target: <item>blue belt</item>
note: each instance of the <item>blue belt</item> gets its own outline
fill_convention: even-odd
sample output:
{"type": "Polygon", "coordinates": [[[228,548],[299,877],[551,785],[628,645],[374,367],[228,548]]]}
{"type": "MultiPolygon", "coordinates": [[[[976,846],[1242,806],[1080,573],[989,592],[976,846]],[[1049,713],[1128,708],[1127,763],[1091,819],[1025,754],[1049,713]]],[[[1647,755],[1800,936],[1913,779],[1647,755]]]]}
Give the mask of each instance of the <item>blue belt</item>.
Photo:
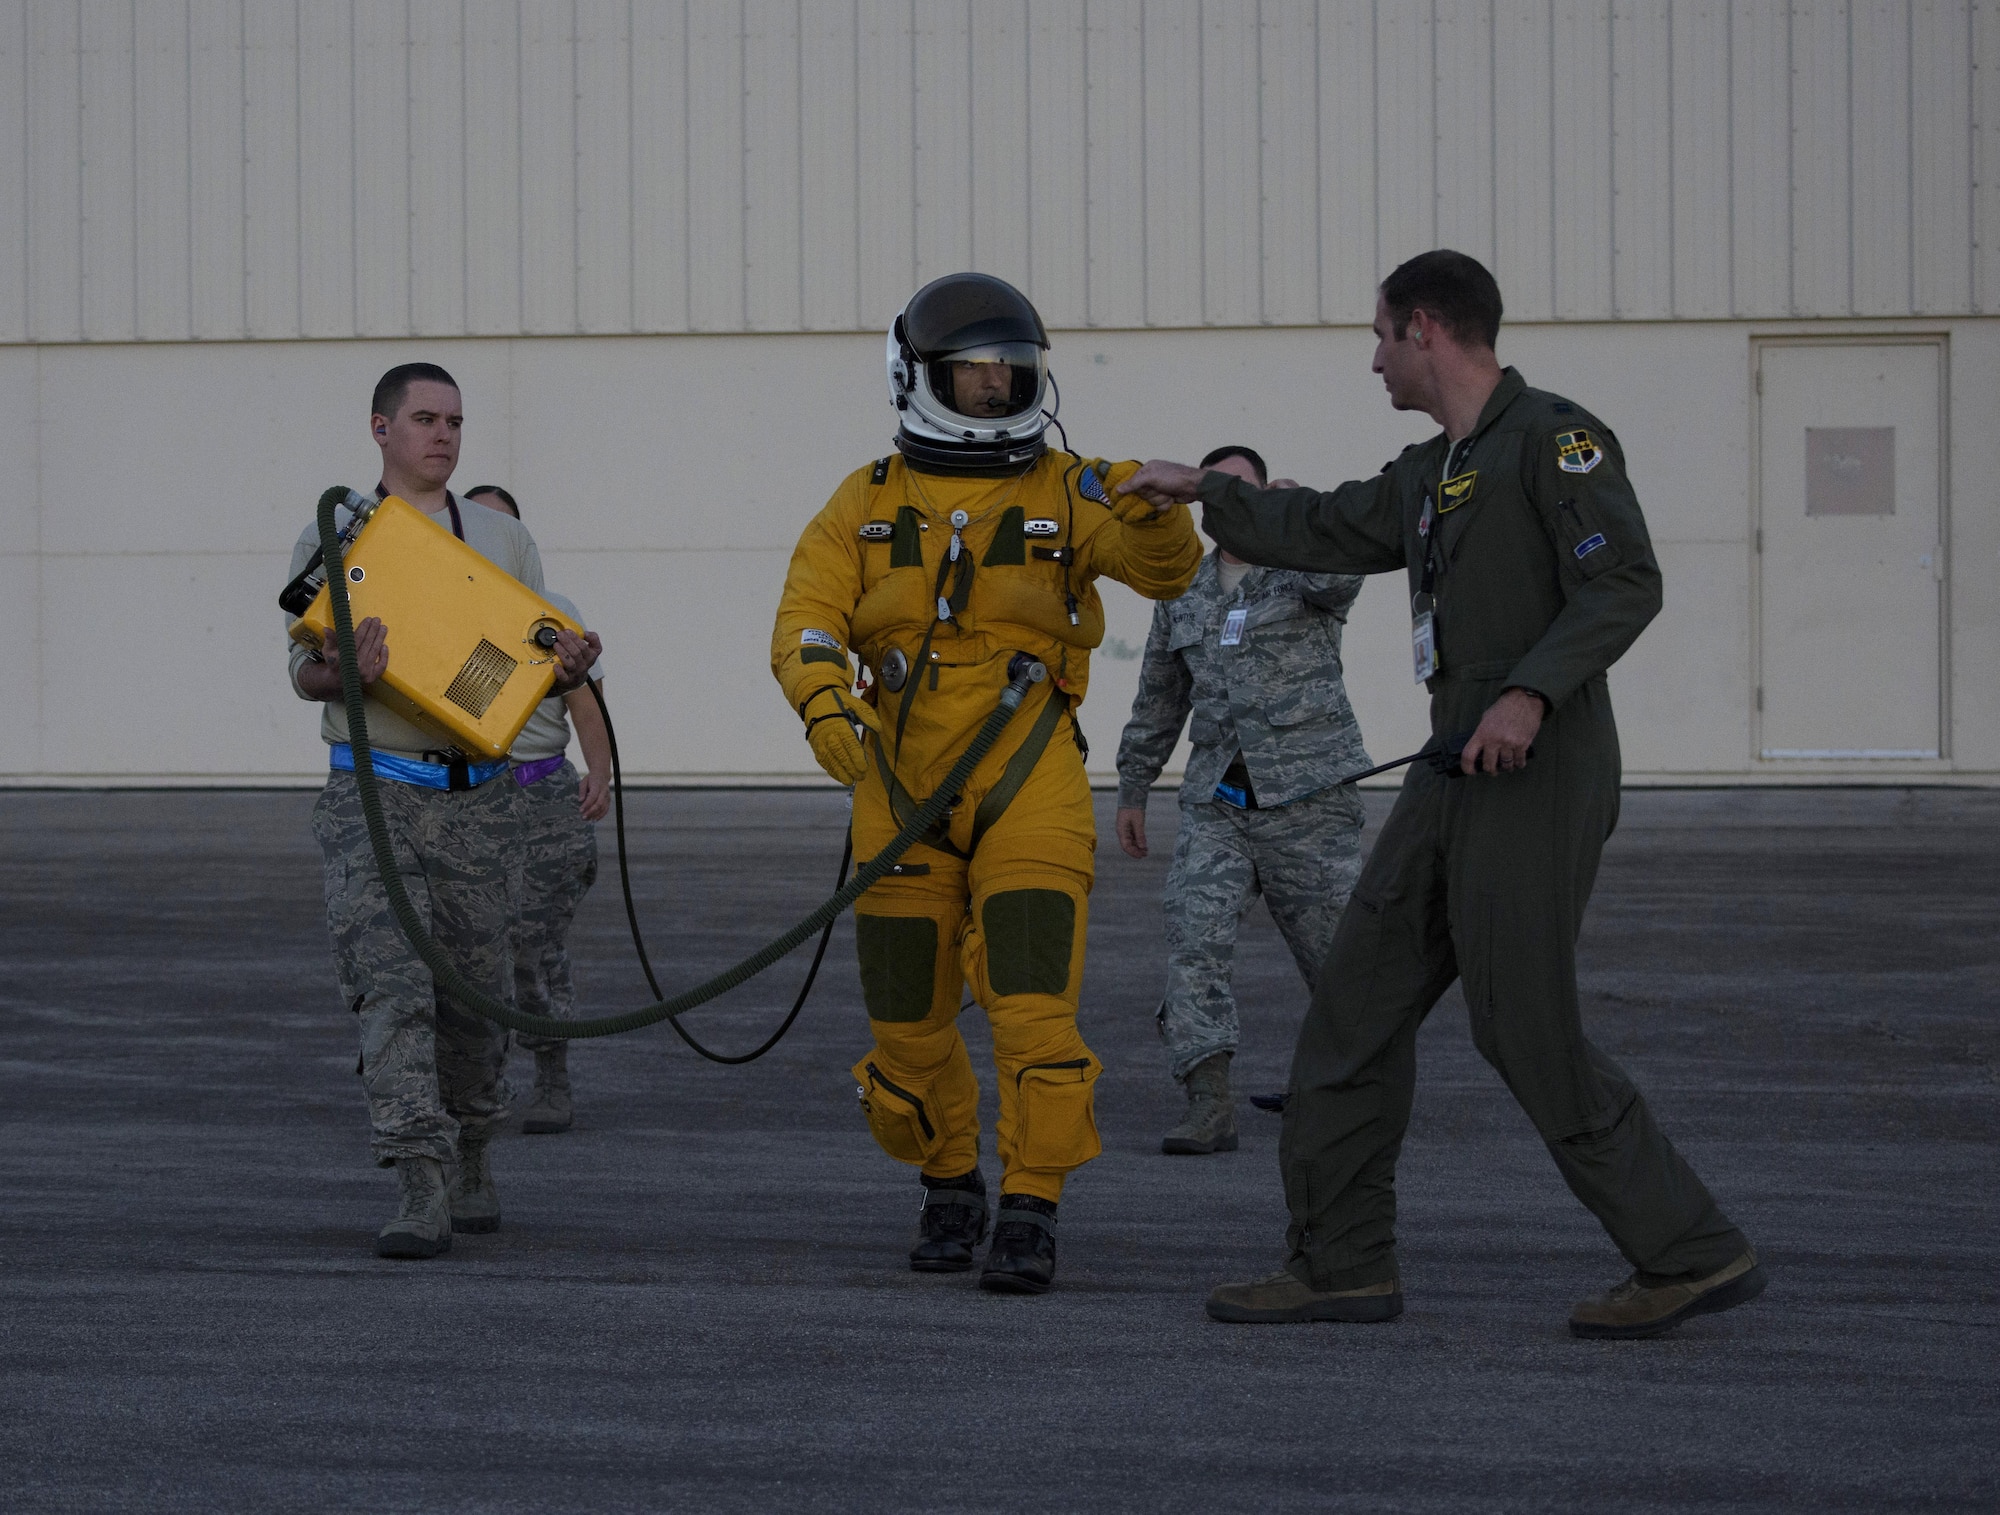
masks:
{"type": "MultiPolygon", "coordinates": [[[[372,752],[372,766],[378,776],[399,782],[438,790],[461,791],[475,788],[508,771],[507,759],[501,759],[469,764],[462,760],[449,763],[435,763],[378,752],[372,752]]],[[[330,767],[336,771],[354,772],[355,766],[352,746],[346,742],[330,746],[330,767]]]]}

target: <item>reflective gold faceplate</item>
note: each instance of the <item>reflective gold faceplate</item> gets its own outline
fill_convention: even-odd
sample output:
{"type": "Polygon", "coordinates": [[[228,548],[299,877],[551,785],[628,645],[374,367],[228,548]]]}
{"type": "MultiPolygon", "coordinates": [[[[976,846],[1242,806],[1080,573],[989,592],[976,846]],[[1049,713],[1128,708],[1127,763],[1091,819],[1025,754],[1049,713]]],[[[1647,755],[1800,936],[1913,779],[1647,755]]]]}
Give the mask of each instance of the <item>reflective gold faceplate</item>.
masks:
{"type": "MultiPolygon", "coordinates": [[[[535,708],[548,694],[559,670],[553,653],[534,642],[536,630],[550,626],[582,633],[574,621],[399,496],[380,501],[346,550],[345,571],[354,624],[374,615],[387,630],[390,652],[387,669],[370,694],[472,760],[505,757],[535,708]]],[[[324,586],[289,632],[294,640],[317,650],[333,638],[330,591],[324,586]]]]}

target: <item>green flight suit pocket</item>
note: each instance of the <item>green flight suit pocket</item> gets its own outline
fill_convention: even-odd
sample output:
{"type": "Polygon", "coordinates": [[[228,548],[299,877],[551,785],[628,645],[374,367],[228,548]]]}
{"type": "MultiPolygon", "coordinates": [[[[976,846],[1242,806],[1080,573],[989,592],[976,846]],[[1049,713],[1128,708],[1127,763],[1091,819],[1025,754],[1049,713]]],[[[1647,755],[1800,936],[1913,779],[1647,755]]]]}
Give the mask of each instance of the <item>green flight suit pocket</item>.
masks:
{"type": "Polygon", "coordinates": [[[1015,1144],[1018,1160],[1023,1168],[1068,1171],[1089,1161],[1101,1153],[1101,1140],[1094,1118],[1094,1086],[1102,1068],[1093,1057],[1086,1057],[1058,1063],[1031,1065],[1017,1075],[1017,1127],[1015,1144]]]}
{"type": "Polygon", "coordinates": [[[938,923],[928,917],[898,917],[857,914],[855,919],[857,953],[865,1005],[870,1019],[889,1022],[915,1022],[927,1018],[935,992],[938,923]]]}
{"type": "Polygon", "coordinates": [[[1564,495],[1558,499],[1554,523],[1557,546],[1566,559],[1565,571],[1577,574],[1586,582],[1619,565],[1623,560],[1622,554],[1604,530],[1603,516],[1587,493],[1578,492],[1564,495]]]}

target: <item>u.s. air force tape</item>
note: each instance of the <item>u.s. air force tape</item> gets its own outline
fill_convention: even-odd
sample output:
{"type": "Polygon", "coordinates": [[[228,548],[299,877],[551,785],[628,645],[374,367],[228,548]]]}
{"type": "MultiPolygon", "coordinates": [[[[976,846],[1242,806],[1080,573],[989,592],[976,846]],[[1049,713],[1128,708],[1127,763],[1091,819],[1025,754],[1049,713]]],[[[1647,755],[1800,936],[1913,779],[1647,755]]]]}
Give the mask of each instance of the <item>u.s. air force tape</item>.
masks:
{"type": "Polygon", "coordinates": [[[818,646],[840,651],[842,645],[839,640],[827,632],[816,629],[806,629],[801,632],[801,646],[818,646]]]}

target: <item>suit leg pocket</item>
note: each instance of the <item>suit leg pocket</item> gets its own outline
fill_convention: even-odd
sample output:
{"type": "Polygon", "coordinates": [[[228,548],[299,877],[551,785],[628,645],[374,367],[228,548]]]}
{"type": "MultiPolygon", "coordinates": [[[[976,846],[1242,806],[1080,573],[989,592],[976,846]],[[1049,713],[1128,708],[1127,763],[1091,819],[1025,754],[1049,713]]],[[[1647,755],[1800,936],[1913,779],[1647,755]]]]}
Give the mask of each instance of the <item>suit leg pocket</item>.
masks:
{"type": "Polygon", "coordinates": [[[1068,1171],[1089,1161],[1101,1152],[1101,1141],[1094,1117],[1094,1086],[1102,1067],[1094,1057],[1085,1057],[1058,1063],[1030,1065],[1017,1074],[1018,1106],[1018,1133],[1015,1145],[1023,1168],[1068,1171]]]}
{"type": "Polygon", "coordinates": [[[882,1070],[878,1054],[872,1053],[853,1067],[859,1101],[874,1137],[885,1152],[903,1162],[920,1165],[942,1147],[947,1135],[939,1122],[930,1082],[891,1077],[882,1070]]]}

